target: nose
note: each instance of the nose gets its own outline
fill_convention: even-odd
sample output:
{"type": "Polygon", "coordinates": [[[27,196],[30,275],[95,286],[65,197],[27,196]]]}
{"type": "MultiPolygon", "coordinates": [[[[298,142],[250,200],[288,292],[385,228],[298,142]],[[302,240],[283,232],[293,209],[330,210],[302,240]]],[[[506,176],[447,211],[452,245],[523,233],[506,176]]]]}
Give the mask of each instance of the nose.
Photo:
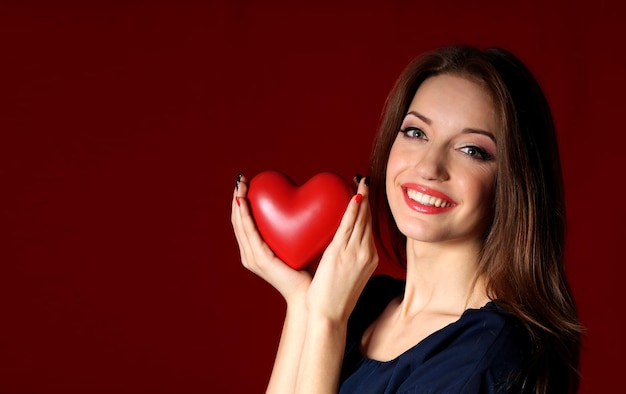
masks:
{"type": "Polygon", "coordinates": [[[447,167],[447,152],[443,149],[436,149],[434,146],[425,151],[420,159],[416,163],[416,169],[419,175],[425,180],[444,181],[449,179],[449,175],[447,167]]]}

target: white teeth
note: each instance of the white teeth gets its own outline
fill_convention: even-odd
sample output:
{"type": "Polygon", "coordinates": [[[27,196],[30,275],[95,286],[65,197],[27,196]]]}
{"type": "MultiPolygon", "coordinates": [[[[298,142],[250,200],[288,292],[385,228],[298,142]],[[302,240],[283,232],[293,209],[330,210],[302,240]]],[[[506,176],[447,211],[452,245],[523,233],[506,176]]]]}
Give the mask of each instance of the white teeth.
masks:
{"type": "Polygon", "coordinates": [[[411,189],[407,189],[407,194],[409,198],[424,205],[429,206],[434,206],[440,208],[448,207],[452,205],[451,203],[440,198],[421,193],[411,189]]]}

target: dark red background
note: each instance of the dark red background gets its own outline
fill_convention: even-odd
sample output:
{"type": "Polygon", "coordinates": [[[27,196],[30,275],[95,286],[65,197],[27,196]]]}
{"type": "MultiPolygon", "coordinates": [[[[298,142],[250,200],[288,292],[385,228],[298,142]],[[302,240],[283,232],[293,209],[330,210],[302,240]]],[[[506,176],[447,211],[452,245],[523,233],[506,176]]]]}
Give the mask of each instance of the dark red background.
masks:
{"type": "MultiPolygon", "coordinates": [[[[0,147],[2,250],[0,272],[0,393],[262,393],[270,370],[284,312],[283,301],[273,289],[240,266],[229,219],[231,193],[239,171],[251,176],[268,168],[286,171],[299,183],[326,169],[349,177],[367,171],[368,155],[385,96],[404,65],[419,52],[452,42],[503,46],[517,53],[535,73],[552,104],[562,150],[570,229],[567,250],[567,270],[587,332],[582,358],[582,393],[606,392],[623,385],[624,338],[618,318],[623,312],[623,253],[617,252],[626,235],[622,188],[623,180],[625,62],[621,13],[601,1],[491,2],[446,1],[435,4],[404,1],[335,3],[238,1],[228,2],[1,2],[0,11],[0,147]]],[[[395,273],[394,267],[383,263],[379,271],[395,273]]]]}

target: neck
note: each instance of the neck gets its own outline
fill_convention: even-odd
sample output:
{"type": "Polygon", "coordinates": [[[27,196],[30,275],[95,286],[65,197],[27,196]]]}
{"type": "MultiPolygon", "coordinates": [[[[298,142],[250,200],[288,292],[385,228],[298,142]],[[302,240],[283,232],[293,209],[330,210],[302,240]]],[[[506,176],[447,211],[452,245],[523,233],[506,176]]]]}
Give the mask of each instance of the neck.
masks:
{"type": "Polygon", "coordinates": [[[402,305],[402,313],[407,316],[414,316],[424,311],[435,311],[441,313],[460,315],[468,308],[479,308],[485,305],[488,301],[484,279],[478,272],[479,253],[480,247],[478,243],[451,244],[424,243],[408,239],[407,246],[407,266],[406,289],[402,305]]]}

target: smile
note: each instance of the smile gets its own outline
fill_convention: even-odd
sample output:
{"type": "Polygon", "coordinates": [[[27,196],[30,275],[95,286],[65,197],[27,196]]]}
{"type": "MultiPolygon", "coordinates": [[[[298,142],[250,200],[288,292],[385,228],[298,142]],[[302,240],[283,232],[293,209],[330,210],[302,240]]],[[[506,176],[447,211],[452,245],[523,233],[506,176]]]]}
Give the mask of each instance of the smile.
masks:
{"type": "Polygon", "coordinates": [[[452,203],[441,198],[422,193],[412,189],[406,189],[407,194],[410,199],[419,203],[426,206],[434,206],[438,208],[442,208],[449,207],[453,205],[452,203]]]}
{"type": "Polygon", "coordinates": [[[405,203],[412,209],[420,213],[433,214],[446,212],[454,208],[457,204],[450,198],[441,192],[416,184],[403,184],[402,187],[405,203]]]}

